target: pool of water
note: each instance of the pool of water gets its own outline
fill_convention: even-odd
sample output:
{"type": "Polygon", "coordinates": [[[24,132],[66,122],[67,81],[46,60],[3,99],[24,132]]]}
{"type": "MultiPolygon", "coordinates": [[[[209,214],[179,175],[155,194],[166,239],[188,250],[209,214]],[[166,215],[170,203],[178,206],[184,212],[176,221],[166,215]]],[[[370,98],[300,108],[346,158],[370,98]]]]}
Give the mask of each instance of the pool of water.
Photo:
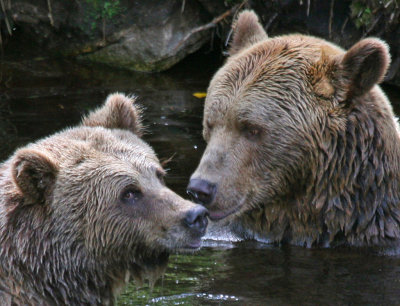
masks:
{"type": "MultiPolygon", "coordinates": [[[[169,72],[157,74],[148,74],[119,71],[103,67],[87,66],[72,62],[38,59],[26,61],[5,61],[1,63],[0,80],[0,160],[4,160],[18,147],[68,126],[78,123],[81,116],[91,109],[101,104],[108,94],[116,91],[136,94],[140,104],[145,107],[144,119],[148,132],[144,138],[153,146],[161,159],[174,158],[168,165],[169,171],[166,184],[185,197],[185,187],[190,175],[196,167],[205,146],[201,136],[201,123],[203,99],[194,98],[193,93],[206,91],[209,79],[217,67],[211,56],[205,61],[194,56],[169,72]]],[[[236,305],[269,304],[274,305],[307,304],[363,304],[398,305],[400,300],[400,256],[377,256],[363,250],[335,249],[310,249],[288,246],[279,247],[252,241],[221,241],[207,240],[199,252],[185,255],[173,254],[166,273],[153,290],[146,285],[138,289],[132,282],[118,300],[119,305],[155,304],[160,305],[236,305]]],[[[396,111],[400,115],[400,97],[398,89],[385,87],[385,91],[390,95],[396,111]]]]}

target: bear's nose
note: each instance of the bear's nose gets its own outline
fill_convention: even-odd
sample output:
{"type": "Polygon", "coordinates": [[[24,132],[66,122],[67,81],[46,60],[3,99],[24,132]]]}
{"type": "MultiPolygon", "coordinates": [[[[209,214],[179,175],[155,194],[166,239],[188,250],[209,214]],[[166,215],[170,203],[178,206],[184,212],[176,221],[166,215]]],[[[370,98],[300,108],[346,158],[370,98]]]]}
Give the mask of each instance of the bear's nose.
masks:
{"type": "Polygon", "coordinates": [[[187,212],[185,217],[184,222],[189,228],[194,230],[200,235],[204,235],[208,224],[208,220],[207,218],[208,214],[208,210],[204,207],[200,205],[196,205],[196,207],[192,209],[187,212]]]}
{"type": "Polygon", "coordinates": [[[191,179],[187,188],[187,193],[192,197],[194,202],[201,204],[206,205],[210,204],[213,200],[216,192],[216,185],[211,183],[208,181],[200,179],[191,179]]]}

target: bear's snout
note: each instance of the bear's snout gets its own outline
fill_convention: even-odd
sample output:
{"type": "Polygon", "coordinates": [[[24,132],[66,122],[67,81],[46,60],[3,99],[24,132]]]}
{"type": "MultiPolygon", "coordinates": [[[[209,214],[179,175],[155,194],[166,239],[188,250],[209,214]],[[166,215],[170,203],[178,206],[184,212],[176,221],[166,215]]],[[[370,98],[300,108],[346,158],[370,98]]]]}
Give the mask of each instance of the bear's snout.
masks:
{"type": "Polygon", "coordinates": [[[208,205],[211,204],[215,197],[216,192],[218,187],[214,184],[206,180],[200,179],[191,179],[187,188],[187,193],[192,197],[194,202],[204,205],[208,205]]]}
{"type": "Polygon", "coordinates": [[[188,211],[185,216],[184,220],[184,224],[195,234],[200,237],[204,235],[208,224],[208,220],[207,218],[208,214],[208,210],[204,207],[200,205],[196,205],[196,207],[188,211]]]}

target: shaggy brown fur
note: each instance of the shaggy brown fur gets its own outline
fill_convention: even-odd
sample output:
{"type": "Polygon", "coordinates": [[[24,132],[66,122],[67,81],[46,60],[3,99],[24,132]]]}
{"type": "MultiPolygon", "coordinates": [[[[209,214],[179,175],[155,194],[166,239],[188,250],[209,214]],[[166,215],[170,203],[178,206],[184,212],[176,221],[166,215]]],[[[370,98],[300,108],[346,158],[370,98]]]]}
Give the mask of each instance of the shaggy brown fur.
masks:
{"type": "Polygon", "coordinates": [[[246,237],[258,237],[273,242],[289,242],[296,245],[315,246],[331,246],[339,244],[358,246],[397,245],[400,237],[400,146],[398,125],[389,102],[377,84],[382,81],[390,62],[387,45],[378,39],[370,38],[362,40],[346,52],[325,40],[303,35],[289,35],[268,39],[253,11],[244,11],[235,23],[231,55],[225,64],[214,76],[209,86],[204,110],[203,135],[208,144],[200,163],[191,179],[209,181],[216,189],[214,200],[209,205],[210,217],[215,220],[225,218],[238,233],[246,237]]]}
{"type": "Polygon", "coordinates": [[[61,132],[20,149],[8,160],[0,165],[0,305],[95,305],[113,304],[116,293],[132,276],[139,280],[146,276],[154,280],[165,268],[170,251],[198,248],[207,222],[205,214],[199,215],[199,226],[188,226],[186,218],[193,210],[205,211],[205,209],[181,198],[166,187],[162,182],[163,170],[152,149],[135,134],[141,132],[140,117],[133,99],[119,94],[110,95],[104,106],[83,119],[83,125],[61,132]]]}

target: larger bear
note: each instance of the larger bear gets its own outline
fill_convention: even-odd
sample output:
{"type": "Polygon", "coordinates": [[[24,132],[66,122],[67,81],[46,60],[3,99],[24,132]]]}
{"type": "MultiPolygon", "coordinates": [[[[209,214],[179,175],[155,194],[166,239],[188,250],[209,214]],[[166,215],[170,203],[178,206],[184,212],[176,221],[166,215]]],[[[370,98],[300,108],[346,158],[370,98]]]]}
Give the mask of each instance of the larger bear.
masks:
{"type": "Polygon", "coordinates": [[[151,147],[139,138],[142,132],[139,109],[133,104],[134,99],[120,94],[109,95],[105,105],[84,118],[81,125],[63,131],[20,149],[9,159],[0,165],[0,305],[111,305],[122,286],[132,278],[140,280],[144,277],[154,280],[163,270],[167,262],[168,254],[177,250],[195,250],[199,247],[207,225],[206,209],[183,199],[166,187],[163,182],[164,171],[151,147]]]}
{"type": "Polygon", "coordinates": [[[297,34],[268,38],[254,13],[244,10],[233,25],[233,38],[229,57],[213,78],[209,86],[204,110],[203,133],[207,146],[197,169],[192,176],[187,191],[207,207],[213,220],[224,219],[238,235],[250,238],[258,238],[277,243],[285,242],[305,246],[335,246],[341,244],[356,246],[392,246],[398,244],[400,236],[400,150],[399,127],[389,102],[377,84],[382,81],[389,65],[390,57],[386,44],[379,39],[369,38],[362,40],[346,51],[322,39],[297,34]]]}

